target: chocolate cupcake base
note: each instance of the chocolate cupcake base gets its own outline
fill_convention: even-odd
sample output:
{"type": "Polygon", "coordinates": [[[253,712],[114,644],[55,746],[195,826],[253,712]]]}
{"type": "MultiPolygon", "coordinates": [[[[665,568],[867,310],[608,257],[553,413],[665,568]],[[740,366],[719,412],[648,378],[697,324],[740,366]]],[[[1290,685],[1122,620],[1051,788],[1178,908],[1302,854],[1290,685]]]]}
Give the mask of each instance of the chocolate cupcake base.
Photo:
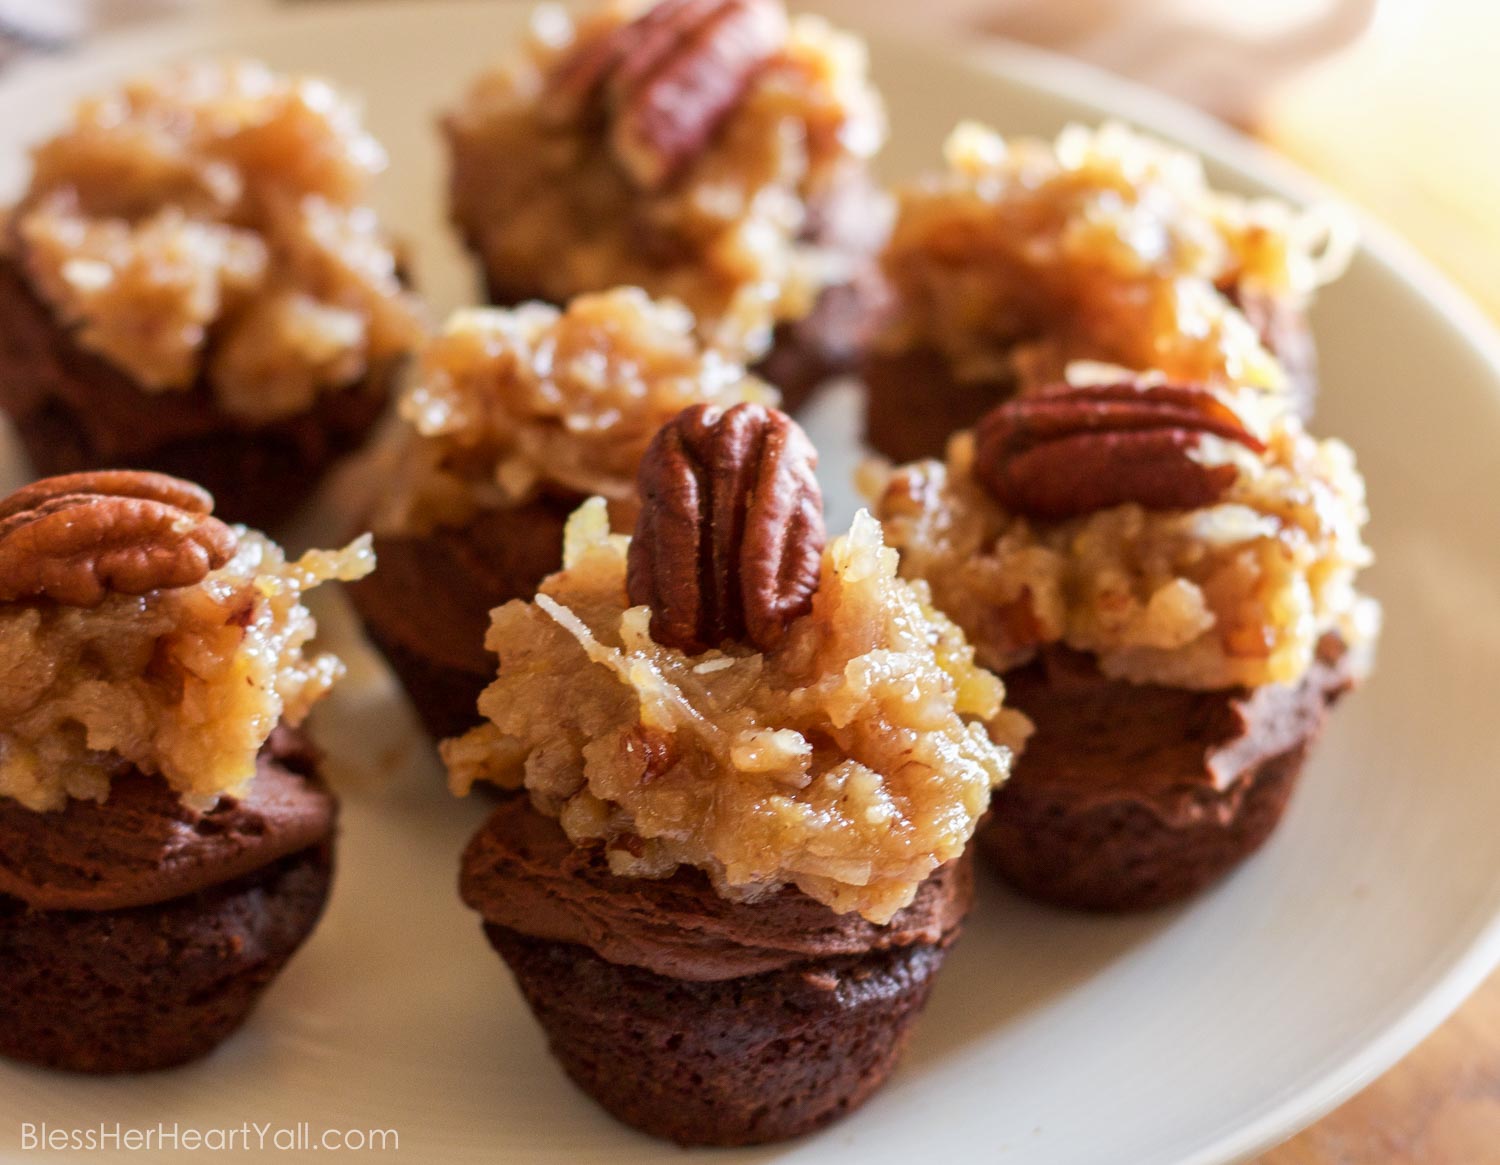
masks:
{"type": "Polygon", "coordinates": [[[112,363],[81,348],[32,289],[14,259],[0,259],[0,408],[9,414],[38,477],[100,469],[127,468],[161,472],[199,483],[214,494],[218,516],[262,530],[280,525],[312,492],[334,462],[361,446],[386,406],[397,365],[384,366],[353,387],[322,395],[307,414],[253,427],[221,412],[206,382],[184,392],[147,393],[112,363]]]}
{"type": "Polygon", "coordinates": [[[458,735],[478,723],[477,698],[495,678],[497,660],[483,647],[492,610],[515,598],[532,599],[544,578],[561,568],[564,527],[574,503],[544,499],[521,507],[485,512],[463,529],[439,529],[424,535],[402,536],[377,535],[373,543],[381,569],[346,587],[371,639],[395,673],[426,731],[436,740],[458,735]]]}
{"type": "Polygon", "coordinates": [[[35,911],[16,899],[0,896],[0,1037],[0,1056],[51,1068],[99,1075],[165,1069],[205,1056],[241,1026],[271,982],[310,933],[321,914],[331,882],[331,850],[326,845],[291,856],[239,881],[159,904],[112,911],[35,911]]]}
{"type": "Polygon", "coordinates": [[[889,1077],[972,899],[972,869],[967,857],[941,866],[917,889],[914,901],[883,926],[832,909],[789,887],[751,904],[721,898],[703,873],[686,867],[663,879],[615,877],[601,847],[576,847],[556,824],[518,796],[501,804],[465,850],[461,883],[463,900],[483,917],[488,939],[507,963],[568,1075],[619,1120],[652,1134],[685,1144],[729,1146],[784,1140],[821,1127],[857,1107],[889,1077]]]}
{"type": "Polygon", "coordinates": [[[1225,821],[1211,811],[1199,822],[1178,826],[1163,821],[1150,807],[1121,801],[1070,811],[1024,785],[994,809],[978,834],[979,851],[1007,883],[1029,897],[1058,906],[1089,911],[1119,913],[1153,909],[1186,899],[1220,879],[1259,848],[1276,827],[1292,792],[1306,752],[1305,747],[1274,757],[1241,779],[1237,786],[1216,799],[1228,810],[1225,821]]]}
{"type": "Polygon", "coordinates": [[[531,938],[492,923],[484,928],[547,1034],[552,1051],[572,1079],[617,1119],[645,1132],[686,1145],[737,1146],[784,1140],[819,1129],[858,1107],[889,1078],[946,953],[943,946],[924,944],[727,980],[691,982],[603,960],[582,946],[531,938]]]}
{"type": "Polygon", "coordinates": [[[300,734],[283,726],[274,731],[258,757],[256,777],[240,797],[227,796],[204,812],[186,806],[161,778],[133,770],[116,776],[106,802],[72,800],[62,809],[41,814],[0,797],[0,1055],[28,1063],[83,1073],[139,1072],[171,1067],[205,1055],[236,1030],[320,918],[330,888],[336,801],[317,778],[317,755],[300,734]]]}
{"type": "Polygon", "coordinates": [[[1004,880],[1028,896],[1054,905],[1091,911],[1126,912],[1156,908],[1187,898],[1223,877],[1258,849],[1278,825],[1309,750],[1324,726],[1327,710],[1352,683],[1341,643],[1327,645],[1307,678],[1297,688],[1270,686],[1252,691],[1194,692],[1104,679],[1084,657],[1058,649],[1006,677],[1007,702],[1030,716],[1037,727],[1009,782],[997,793],[976,837],[980,853],[1004,880]]]}
{"type": "Polygon", "coordinates": [[[424,731],[435,743],[459,735],[480,721],[477,704],[479,697],[494,677],[494,660],[488,672],[454,664],[427,654],[384,626],[366,619],[365,628],[371,643],[381,654],[404,692],[424,731]]]}
{"type": "Polygon", "coordinates": [[[839,376],[853,371],[879,324],[889,296],[884,283],[873,267],[845,285],[835,286],[822,293],[811,313],[803,320],[781,325],[775,330],[771,351],[750,370],[781,391],[783,412],[796,413],[820,387],[839,376]]]}
{"type": "Polygon", "coordinates": [[[998,382],[959,382],[951,376],[945,360],[936,352],[924,349],[898,354],[873,354],[862,363],[860,371],[866,394],[865,440],[875,451],[899,464],[930,457],[942,458],[951,435],[974,427],[987,412],[1014,393],[1014,384],[998,382]]]}

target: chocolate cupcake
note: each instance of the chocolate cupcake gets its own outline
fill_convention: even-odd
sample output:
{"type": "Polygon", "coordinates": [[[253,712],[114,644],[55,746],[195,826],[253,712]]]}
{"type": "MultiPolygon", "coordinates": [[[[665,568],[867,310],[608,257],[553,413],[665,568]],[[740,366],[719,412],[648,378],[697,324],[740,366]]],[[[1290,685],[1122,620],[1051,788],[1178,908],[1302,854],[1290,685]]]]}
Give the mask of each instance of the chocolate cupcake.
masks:
{"type": "Polygon", "coordinates": [[[1345,445],[1311,439],[1281,398],[1258,392],[1134,381],[1052,387],[997,406],[975,431],[952,440],[947,463],[921,462],[888,473],[877,508],[908,575],[929,581],[935,604],[968,633],[982,662],[1006,679],[1009,704],[1030,718],[1035,729],[979,835],[979,847],[1004,877],[1024,892],[1053,903],[1095,910],[1138,910],[1183,898],[1219,878],[1257,848],[1274,829],[1331,704],[1368,670],[1379,623],[1379,608],[1355,589],[1356,574],[1371,560],[1360,534],[1367,517],[1362,480],[1345,445]]]}
{"type": "Polygon", "coordinates": [[[889,226],[888,200],[869,176],[869,164],[887,134],[882,103],[868,81],[864,46],[815,17],[789,18],[780,0],[617,0],[577,20],[550,6],[538,14],[524,54],[480,78],[444,123],[452,159],[452,217],[481,264],[492,301],[505,305],[533,299],[561,304],[576,295],[629,284],[682,301],[697,315],[703,339],[740,362],[754,364],[796,405],[824,379],[850,366],[873,326],[883,290],[872,260],[889,226]]]}
{"type": "Polygon", "coordinates": [[[514,598],[529,599],[562,559],[564,521],[585,497],[605,496],[616,529],[629,531],[636,517],[635,477],[641,456],[661,425],[689,404],[775,400],[775,391],[696,339],[693,316],[678,304],[653,302],[635,288],[576,298],[565,311],[535,303],[514,310],[461,311],[424,348],[399,410],[410,427],[373,519],[381,571],[350,589],[370,636],[392,665],[428,731],[436,738],[456,735],[474,724],[478,695],[494,677],[494,657],[484,647],[490,611],[514,598]]]}
{"type": "Polygon", "coordinates": [[[893,235],[880,258],[893,301],[862,368],[868,391],[868,436],[873,447],[897,461],[941,455],[949,435],[974,426],[997,402],[1064,379],[1074,362],[1107,363],[1127,375],[1150,372],[1178,381],[1260,389],[1289,397],[1305,420],[1316,395],[1316,356],[1305,314],[1316,288],[1339,274],[1351,246],[1348,227],[1327,211],[1298,212],[1268,199],[1246,200],[1210,189],[1196,158],[1111,123],[1095,130],[1072,125],[1053,143],[1028,138],[1006,139],[978,125],[964,124],[946,144],[947,169],[901,190],[893,235]]]}
{"type": "Polygon", "coordinates": [[[241,1025],[265,989],[314,928],[327,898],[337,802],[318,777],[317,754],[294,728],[343,672],[338,659],[304,650],[317,629],[301,595],[327,578],[354,578],[372,566],[366,544],[287,562],[274,542],[214,519],[210,495],[184,481],[142,472],[100,472],[41,480],[0,503],[0,1055],[45,1067],[92,1073],[137,1072],[174,1066],[207,1054],[241,1025]]]}
{"type": "Polygon", "coordinates": [[[79,105],[72,125],[35,149],[32,182],[0,232],[0,405],[11,418],[36,469],[46,475],[126,466],[181,475],[206,484],[228,518],[267,528],[283,520],[336,460],[360,445],[387,403],[395,372],[420,331],[414,305],[401,286],[392,249],[366,204],[371,179],[386,163],[379,145],[361,129],[354,108],[319,81],[280,78],[256,63],[196,63],[145,77],[79,105]]]}
{"type": "Polygon", "coordinates": [[[526,793],[505,801],[467,847],[460,892],[507,963],[569,1076],[622,1122],[683,1144],[737,1145],[785,1139],[824,1126],[862,1103],[890,1075],[970,902],[965,847],[1010,759],[983,725],[1005,725],[1000,682],[982,670],[954,626],[927,606],[925,587],[897,579],[895,558],[868,514],[825,549],[812,449],[794,423],[775,410],[692,408],[663,430],[641,465],[643,509],[632,540],[610,534],[602,500],[591,500],[570,519],[565,562],[532,603],[513,602],[495,612],[488,643],[500,654],[499,677],[479,700],[485,723],[442,747],[456,792],[481,779],[526,793]]]}

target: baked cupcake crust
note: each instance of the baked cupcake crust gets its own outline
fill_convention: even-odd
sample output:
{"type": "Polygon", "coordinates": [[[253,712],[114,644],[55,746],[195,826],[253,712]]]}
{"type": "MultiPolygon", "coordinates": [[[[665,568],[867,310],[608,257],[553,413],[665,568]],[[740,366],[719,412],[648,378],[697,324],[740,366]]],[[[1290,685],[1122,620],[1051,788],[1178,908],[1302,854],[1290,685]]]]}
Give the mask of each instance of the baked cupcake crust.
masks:
{"type": "Polygon", "coordinates": [[[5,861],[0,877],[0,1055],[41,1066],[93,1074],[152,1071],[203,1057],[238,1028],[320,918],[331,885],[335,802],[316,776],[316,757],[299,734],[280,728],[261,753],[255,785],[242,799],[226,798],[205,813],[184,808],[159,779],[136,773],[121,775],[104,806],[74,801],[56,815],[37,814],[6,803],[0,811],[5,861]]]}
{"type": "Polygon", "coordinates": [[[947,944],[922,944],[821,961],[747,977],[707,982],[684,981],[605,961],[584,947],[532,938],[489,924],[485,934],[507,963],[549,1039],[550,1048],[570,1077],[617,1119],[642,1131],[686,1145],[736,1146],[780,1141],[810,1133],[855,1110],[885,1082],[899,1059],[946,954],[947,944]]]}
{"type": "Polygon", "coordinates": [[[91,1074],[131,1073],[171,1068],[206,1055],[242,1026],[266,988],[308,936],[321,915],[331,881],[331,851],[326,845],[296,853],[239,880],[161,903],[115,911],[33,911],[17,900],[0,896],[0,962],[15,970],[0,976],[0,1055],[39,1066],[91,1074]]]}
{"type": "Polygon", "coordinates": [[[1056,647],[1006,676],[1008,700],[1030,717],[1036,729],[1009,783],[998,792],[976,836],[979,851],[1004,879],[1031,897],[1069,908],[1108,912],[1147,910],[1188,897],[1221,878],[1261,846],[1280,821],[1308,753],[1324,727],[1328,710],[1354,683],[1354,668],[1343,644],[1330,635],[1320,647],[1318,659],[1299,684],[1201,692],[1106,679],[1087,656],[1056,647]]]}
{"type": "Polygon", "coordinates": [[[436,740],[458,735],[478,722],[477,699],[495,674],[496,659],[483,645],[492,610],[515,598],[531,599],[544,577],[556,570],[562,559],[563,531],[571,506],[549,498],[520,506],[481,512],[464,528],[439,527],[427,533],[376,535],[373,544],[380,567],[371,575],[346,588],[370,636],[395,673],[427,732],[436,740]]]}
{"type": "Polygon", "coordinates": [[[497,808],[465,853],[460,886],[465,902],[481,914],[487,939],[507,963],[567,1074],[614,1116],[633,1127],[687,1145],[741,1145],[783,1140],[818,1129],[859,1106],[892,1072],[972,898],[972,872],[967,856],[943,866],[924,883],[915,901],[883,927],[834,911],[790,888],[756,902],[730,902],[718,896],[702,872],[686,868],[663,880],[610,875],[601,851],[575,848],[557,824],[517,797],[497,808]]]}

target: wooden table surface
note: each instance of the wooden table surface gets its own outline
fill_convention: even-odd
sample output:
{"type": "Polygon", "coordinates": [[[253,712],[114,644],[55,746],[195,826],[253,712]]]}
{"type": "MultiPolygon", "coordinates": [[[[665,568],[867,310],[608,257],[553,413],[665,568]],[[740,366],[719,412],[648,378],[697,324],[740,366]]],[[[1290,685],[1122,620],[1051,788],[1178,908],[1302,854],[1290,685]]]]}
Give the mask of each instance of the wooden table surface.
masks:
{"type": "Polygon", "coordinates": [[[1410,1056],[1342,1108],[1260,1159],[1258,1165],[1486,1165],[1500,1160],[1500,979],[1498,975],[1410,1056]]]}

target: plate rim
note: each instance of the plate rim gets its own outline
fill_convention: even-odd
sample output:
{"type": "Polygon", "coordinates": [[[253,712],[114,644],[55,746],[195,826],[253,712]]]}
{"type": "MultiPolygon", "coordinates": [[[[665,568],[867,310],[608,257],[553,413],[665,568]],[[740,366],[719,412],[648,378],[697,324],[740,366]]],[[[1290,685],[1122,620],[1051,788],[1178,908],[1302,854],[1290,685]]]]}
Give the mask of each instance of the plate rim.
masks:
{"type": "MultiPolygon", "coordinates": [[[[1359,250],[1410,294],[1419,298],[1489,370],[1492,390],[1500,396],[1500,329],[1477,303],[1391,226],[1288,158],[1182,101],[1094,65],[1039,48],[998,38],[986,43],[965,42],[952,32],[902,28],[899,36],[906,51],[948,54],[968,65],[1055,100],[1088,106],[1102,119],[1120,119],[1195,151],[1249,185],[1297,203],[1333,202],[1349,213],[1359,227],[1359,250]]],[[[1274,1147],[1321,1118],[1393,1068],[1456,1011],[1500,964],[1500,901],[1496,901],[1489,918],[1455,954],[1446,971],[1412,1001],[1394,1000],[1395,1015],[1381,1029],[1295,1094],[1182,1158],[1174,1165],[1231,1165],[1274,1147]]],[[[69,55],[18,61],[0,75],[0,104],[11,101],[16,90],[65,82],[68,75],[105,68],[121,72],[138,58],[204,49],[276,26],[342,26],[374,18],[398,20],[417,10],[436,20],[436,12],[496,8],[494,0],[342,0],[338,3],[295,8],[265,4],[216,15],[201,13],[107,33],[69,55]]],[[[826,13],[874,42],[896,45],[893,22],[864,14],[857,0],[790,0],[792,9],[826,13]]],[[[566,7],[588,7],[588,0],[562,0],[566,7]]],[[[533,8],[542,0],[516,0],[533,8]]]]}

